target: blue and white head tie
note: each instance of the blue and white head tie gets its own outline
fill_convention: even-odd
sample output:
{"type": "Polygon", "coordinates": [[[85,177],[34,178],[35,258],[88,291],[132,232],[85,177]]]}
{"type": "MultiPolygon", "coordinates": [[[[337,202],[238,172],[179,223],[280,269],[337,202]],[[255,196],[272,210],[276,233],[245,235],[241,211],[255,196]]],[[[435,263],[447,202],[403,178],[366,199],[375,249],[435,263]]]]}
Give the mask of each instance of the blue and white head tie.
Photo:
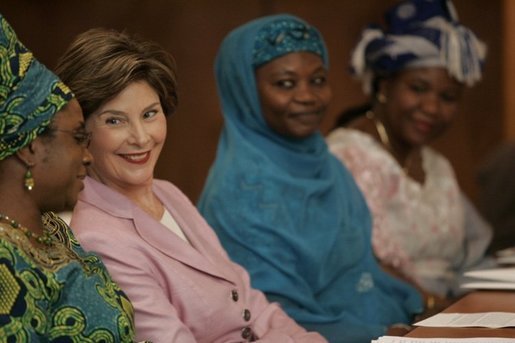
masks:
{"type": "Polygon", "coordinates": [[[386,77],[396,72],[409,67],[445,67],[451,76],[468,86],[472,86],[481,79],[482,68],[486,54],[486,45],[477,38],[473,32],[459,23],[456,11],[450,0],[404,0],[385,13],[386,31],[375,25],[371,25],[363,31],[361,39],[352,53],[351,66],[353,74],[362,81],[364,91],[369,95],[372,91],[372,83],[375,77],[386,77]]]}

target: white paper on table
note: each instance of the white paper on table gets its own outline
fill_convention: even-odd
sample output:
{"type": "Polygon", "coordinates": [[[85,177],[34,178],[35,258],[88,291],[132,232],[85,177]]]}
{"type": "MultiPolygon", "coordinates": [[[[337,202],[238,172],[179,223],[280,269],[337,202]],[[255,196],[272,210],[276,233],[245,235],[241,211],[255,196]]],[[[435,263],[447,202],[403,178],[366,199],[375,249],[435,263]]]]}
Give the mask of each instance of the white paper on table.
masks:
{"type": "Polygon", "coordinates": [[[466,343],[486,343],[484,342],[493,343],[514,343],[515,339],[513,338],[482,337],[470,338],[416,338],[406,337],[386,336],[382,336],[376,340],[372,340],[372,343],[466,343]]]}
{"type": "Polygon", "coordinates": [[[501,312],[483,312],[481,313],[440,313],[431,317],[414,324],[416,326],[439,327],[481,327],[492,328],[515,327],[515,313],[501,312]]]}
{"type": "Polygon", "coordinates": [[[515,256],[515,247],[509,247],[511,248],[506,248],[498,251],[494,254],[498,257],[515,256]]]}
{"type": "Polygon", "coordinates": [[[467,277],[475,278],[485,280],[500,281],[507,282],[511,282],[515,284],[515,268],[495,268],[491,269],[477,270],[469,271],[464,274],[467,277]]]}
{"type": "Polygon", "coordinates": [[[472,282],[467,282],[460,285],[461,288],[470,289],[496,290],[515,290],[515,283],[511,282],[493,281],[476,281],[472,282]]]}
{"type": "Polygon", "coordinates": [[[496,258],[496,262],[499,264],[511,265],[515,264],[515,247],[509,247],[511,248],[504,249],[496,252],[495,254],[496,258]]]}
{"type": "Polygon", "coordinates": [[[496,262],[499,264],[503,264],[510,265],[515,264],[515,255],[510,255],[512,256],[500,256],[496,257],[496,262]]]}

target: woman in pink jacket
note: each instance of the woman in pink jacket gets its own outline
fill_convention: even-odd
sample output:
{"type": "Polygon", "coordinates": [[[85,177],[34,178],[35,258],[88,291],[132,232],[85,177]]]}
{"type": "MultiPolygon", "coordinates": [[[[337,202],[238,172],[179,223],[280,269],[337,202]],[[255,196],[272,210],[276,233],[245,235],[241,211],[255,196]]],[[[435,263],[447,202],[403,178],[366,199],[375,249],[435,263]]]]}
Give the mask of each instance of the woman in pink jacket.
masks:
{"type": "Polygon", "coordinates": [[[183,193],[169,182],[153,179],[154,168],[166,138],[166,116],[174,111],[177,103],[175,65],[170,55],[153,43],[138,40],[123,33],[96,29],[79,35],[61,59],[57,68],[58,74],[74,91],[83,109],[87,128],[93,134],[90,149],[95,161],[88,169],[88,177],[72,217],[72,225],[78,238],[86,248],[99,253],[113,277],[132,300],[135,310],[137,337],[144,337],[156,342],[232,342],[243,341],[280,342],[325,342],[317,333],[308,333],[287,316],[279,306],[268,302],[262,293],[251,288],[247,272],[229,259],[214,233],[183,193]]]}

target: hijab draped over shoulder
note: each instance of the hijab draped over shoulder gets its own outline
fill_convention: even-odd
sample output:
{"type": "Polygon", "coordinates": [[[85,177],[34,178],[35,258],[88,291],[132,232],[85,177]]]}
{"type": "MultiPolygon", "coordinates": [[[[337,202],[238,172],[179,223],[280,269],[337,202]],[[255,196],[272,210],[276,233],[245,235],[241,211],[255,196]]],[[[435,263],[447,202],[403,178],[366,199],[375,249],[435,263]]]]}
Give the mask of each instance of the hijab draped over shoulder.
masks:
{"type": "Polygon", "coordinates": [[[263,117],[255,76],[255,69],[277,57],[293,52],[305,51],[317,54],[328,68],[327,50],[319,32],[307,23],[291,15],[275,15],[254,20],[232,31],[223,41],[215,63],[216,77],[225,123],[218,146],[217,154],[199,203],[200,210],[216,231],[231,257],[250,271],[253,286],[264,291],[271,300],[279,301],[290,315],[307,328],[321,332],[332,342],[362,340],[382,335],[388,325],[399,322],[408,323],[412,315],[421,309],[420,299],[414,289],[389,277],[380,270],[373,256],[370,241],[371,218],[363,198],[348,171],[329,153],[322,135],[318,132],[304,139],[292,139],[281,136],[268,127],[263,117]]]}

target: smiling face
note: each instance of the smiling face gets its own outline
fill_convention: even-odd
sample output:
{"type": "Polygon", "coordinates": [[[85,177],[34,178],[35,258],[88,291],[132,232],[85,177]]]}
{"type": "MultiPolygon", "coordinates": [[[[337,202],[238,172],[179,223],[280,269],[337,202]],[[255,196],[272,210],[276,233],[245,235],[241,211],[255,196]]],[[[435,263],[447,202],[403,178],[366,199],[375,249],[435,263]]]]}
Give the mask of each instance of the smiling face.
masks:
{"type": "Polygon", "coordinates": [[[87,148],[88,138],[84,124],[82,112],[77,100],[73,99],[60,111],[56,114],[52,122],[47,135],[41,135],[32,145],[41,147],[40,152],[38,160],[34,165],[33,174],[35,181],[34,191],[39,202],[41,211],[58,211],[71,210],[77,201],[78,194],[83,188],[83,180],[86,175],[86,166],[91,163],[92,157],[87,148]]]}
{"type": "Polygon", "coordinates": [[[151,186],[155,166],[166,138],[166,120],[159,97],[152,87],[146,81],[138,81],[130,84],[116,96],[112,99],[106,102],[89,117],[86,122],[87,129],[92,132],[90,150],[95,159],[94,163],[88,171],[92,177],[124,194],[133,190],[151,186]]]}
{"type": "Polygon", "coordinates": [[[295,52],[280,57],[256,69],[256,80],[264,118],[269,127],[282,136],[299,139],[308,137],[317,131],[332,97],[331,89],[327,81],[327,73],[322,60],[318,55],[308,52],[295,52]]]}
{"type": "Polygon", "coordinates": [[[427,144],[442,135],[452,121],[457,111],[462,92],[464,86],[449,76],[445,68],[437,67],[430,68],[420,68],[406,69],[393,78],[385,81],[381,84],[381,91],[387,98],[381,118],[389,130],[392,139],[401,144],[415,147],[427,144]]]}

